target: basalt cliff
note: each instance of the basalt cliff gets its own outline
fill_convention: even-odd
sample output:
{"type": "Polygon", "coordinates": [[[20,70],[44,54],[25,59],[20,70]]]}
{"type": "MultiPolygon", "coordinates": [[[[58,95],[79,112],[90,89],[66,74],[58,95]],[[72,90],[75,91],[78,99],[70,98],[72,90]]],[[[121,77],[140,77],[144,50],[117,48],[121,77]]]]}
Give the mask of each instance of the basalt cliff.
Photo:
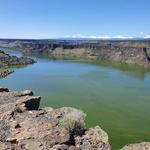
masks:
{"type": "Polygon", "coordinates": [[[130,64],[136,64],[142,66],[146,68],[150,67],[150,41],[106,41],[76,40],[25,40],[9,40],[3,39],[5,40],[0,40],[0,47],[4,48],[8,48],[20,50],[25,53],[29,52],[30,53],[40,53],[45,54],[50,57],[63,57],[68,56],[80,58],[87,58],[99,60],[106,60],[114,62],[118,62],[130,64]]]}

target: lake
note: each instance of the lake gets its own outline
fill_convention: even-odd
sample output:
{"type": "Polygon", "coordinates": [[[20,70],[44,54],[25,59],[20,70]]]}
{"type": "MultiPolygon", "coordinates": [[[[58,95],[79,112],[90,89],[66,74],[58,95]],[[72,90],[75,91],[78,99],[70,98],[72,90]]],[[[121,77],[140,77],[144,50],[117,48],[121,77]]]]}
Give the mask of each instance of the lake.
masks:
{"type": "MultiPolygon", "coordinates": [[[[121,66],[117,68],[111,66],[88,64],[79,61],[71,60],[50,60],[50,59],[34,57],[38,61],[35,64],[20,68],[15,68],[15,72],[3,79],[0,79],[0,86],[4,86],[10,89],[15,90],[22,90],[29,89],[33,90],[35,95],[39,95],[42,96],[41,107],[48,106],[56,108],[65,106],[69,106],[78,108],[83,110],[87,115],[87,127],[90,127],[98,125],[102,127],[108,134],[110,139],[110,143],[115,150],[120,148],[126,144],[131,143],[146,141],[150,141],[150,72],[144,70],[140,68],[133,68],[126,66],[121,66]]],[[[11,54],[16,54],[18,57],[21,54],[12,52],[11,54]]]]}

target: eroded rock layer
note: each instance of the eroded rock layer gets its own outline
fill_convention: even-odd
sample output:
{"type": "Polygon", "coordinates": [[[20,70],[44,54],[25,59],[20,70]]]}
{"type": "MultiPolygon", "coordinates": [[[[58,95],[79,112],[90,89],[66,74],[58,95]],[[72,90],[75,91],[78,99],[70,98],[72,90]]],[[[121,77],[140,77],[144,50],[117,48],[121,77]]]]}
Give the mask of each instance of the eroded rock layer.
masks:
{"type": "Polygon", "coordinates": [[[51,56],[70,56],[77,57],[92,58],[100,60],[106,60],[125,63],[132,64],[136,64],[146,67],[144,68],[150,67],[150,41],[94,41],[74,40],[70,41],[64,40],[0,40],[0,47],[6,48],[19,49],[24,52],[36,52],[44,54],[51,56]]]}

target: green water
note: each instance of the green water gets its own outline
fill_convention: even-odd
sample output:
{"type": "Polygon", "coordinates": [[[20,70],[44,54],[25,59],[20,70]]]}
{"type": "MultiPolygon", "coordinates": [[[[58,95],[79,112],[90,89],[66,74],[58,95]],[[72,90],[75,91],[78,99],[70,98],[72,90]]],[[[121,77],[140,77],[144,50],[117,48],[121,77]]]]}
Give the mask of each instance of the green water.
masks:
{"type": "Polygon", "coordinates": [[[112,146],[114,150],[116,150],[120,148],[126,144],[144,141],[150,141],[150,73],[142,69],[136,68],[128,68],[128,66],[124,66],[116,68],[108,67],[110,65],[95,65],[78,62],[74,61],[64,60],[56,60],[56,61],[45,59],[37,58],[37,63],[23,68],[16,68],[14,73],[10,75],[5,78],[0,80],[0,86],[4,86],[9,88],[13,90],[19,90],[30,89],[34,91],[35,95],[39,95],[42,96],[41,106],[48,106],[57,108],[64,106],[72,106],[81,109],[87,113],[87,126],[89,127],[98,125],[102,127],[109,135],[110,141],[112,146]]]}

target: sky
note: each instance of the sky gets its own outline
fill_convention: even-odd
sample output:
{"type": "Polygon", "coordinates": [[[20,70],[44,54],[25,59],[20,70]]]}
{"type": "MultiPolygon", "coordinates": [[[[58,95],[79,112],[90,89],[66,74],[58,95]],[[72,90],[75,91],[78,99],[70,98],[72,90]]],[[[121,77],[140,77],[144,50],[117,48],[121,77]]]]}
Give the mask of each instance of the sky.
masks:
{"type": "Polygon", "coordinates": [[[70,37],[77,38],[116,38],[114,37],[122,38],[126,37],[130,38],[135,37],[150,37],[150,0],[0,0],[0,38],[23,38],[30,39],[32,38],[37,39],[70,37]]]}

